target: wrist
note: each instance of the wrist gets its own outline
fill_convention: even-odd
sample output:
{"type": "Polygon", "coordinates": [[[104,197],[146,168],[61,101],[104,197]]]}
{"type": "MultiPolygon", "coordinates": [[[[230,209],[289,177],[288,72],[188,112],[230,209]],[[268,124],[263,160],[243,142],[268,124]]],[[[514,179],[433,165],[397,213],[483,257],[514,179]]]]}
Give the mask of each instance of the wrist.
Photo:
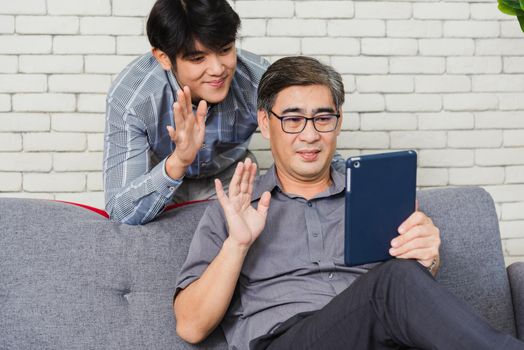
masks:
{"type": "Polygon", "coordinates": [[[235,256],[243,259],[247,254],[248,250],[249,252],[250,245],[240,244],[230,237],[229,237],[224,241],[223,246],[223,247],[228,253],[228,255],[235,256]]]}
{"type": "Polygon", "coordinates": [[[177,156],[175,152],[173,152],[167,159],[165,163],[165,168],[166,172],[170,178],[175,179],[181,179],[184,175],[186,171],[190,164],[191,163],[184,162],[177,156]]]}

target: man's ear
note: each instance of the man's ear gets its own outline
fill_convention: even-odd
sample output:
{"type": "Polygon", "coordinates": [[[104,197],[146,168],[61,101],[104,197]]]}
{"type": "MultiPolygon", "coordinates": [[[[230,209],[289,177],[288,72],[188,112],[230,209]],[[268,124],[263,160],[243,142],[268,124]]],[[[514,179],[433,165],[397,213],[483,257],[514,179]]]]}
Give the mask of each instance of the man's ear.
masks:
{"type": "Polygon", "coordinates": [[[165,52],[157,48],[152,48],[152,53],[155,58],[160,65],[161,65],[164,70],[168,71],[172,70],[172,65],[171,61],[165,52]]]}
{"type": "Polygon", "coordinates": [[[261,133],[261,134],[264,138],[269,140],[270,139],[269,126],[269,116],[266,110],[260,108],[257,112],[257,117],[258,123],[261,133]]]}

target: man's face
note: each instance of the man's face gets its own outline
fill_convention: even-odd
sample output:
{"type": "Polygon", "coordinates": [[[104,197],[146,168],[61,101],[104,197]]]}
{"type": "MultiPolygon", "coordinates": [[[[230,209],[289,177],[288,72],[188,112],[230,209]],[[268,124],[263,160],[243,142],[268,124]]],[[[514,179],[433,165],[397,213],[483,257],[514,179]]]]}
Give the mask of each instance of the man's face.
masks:
{"type": "MultiPolygon", "coordinates": [[[[316,181],[328,177],[331,161],[336,148],[336,141],[342,122],[340,117],[335,131],[319,133],[314,127],[312,121],[308,121],[304,130],[296,134],[290,134],[283,131],[280,120],[272,114],[268,115],[265,111],[259,109],[258,116],[262,135],[270,140],[271,148],[278,174],[302,182],[316,181]]],[[[273,106],[272,111],[280,116],[305,116],[309,118],[322,116],[341,112],[336,110],[330,90],[326,87],[321,85],[313,85],[309,86],[291,86],[279,92],[273,106]]]]}
{"type": "Polygon", "coordinates": [[[183,55],[181,54],[176,57],[176,64],[174,70],[175,77],[182,88],[187,85],[191,90],[192,98],[194,102],[202,99],[210,103],[218,103],[224,100],[228,93],[235,72],[237,61],[235,43],[233,42],[223,47],[217,52],[209,50],[197,40],[195,42],[195,51],[187,53],[183,55]]]}

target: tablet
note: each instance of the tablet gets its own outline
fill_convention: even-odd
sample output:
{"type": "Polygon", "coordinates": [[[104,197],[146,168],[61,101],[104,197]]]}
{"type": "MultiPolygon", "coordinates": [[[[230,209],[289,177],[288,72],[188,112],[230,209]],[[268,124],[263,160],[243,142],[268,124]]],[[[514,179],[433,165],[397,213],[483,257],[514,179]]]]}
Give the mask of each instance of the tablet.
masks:
{"type": "Polygon", "coordinates": [[[393,258],[389,253],[391,246],[391,240],[398,235],[398,227],[415,211],[417,155],[414,150],[352,157],[347,160],[346,165],[345,218],[345,249],[344,256],[346,265],[352,266],[375,262],[383,261],[393,258]]]}

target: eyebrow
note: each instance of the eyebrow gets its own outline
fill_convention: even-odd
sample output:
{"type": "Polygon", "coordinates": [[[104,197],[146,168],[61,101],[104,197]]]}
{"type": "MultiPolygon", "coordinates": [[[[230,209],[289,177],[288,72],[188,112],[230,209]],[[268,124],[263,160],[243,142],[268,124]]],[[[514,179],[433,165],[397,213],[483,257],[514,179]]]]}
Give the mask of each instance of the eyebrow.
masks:
{"type": "MultiPolygon", "coordinates": [[[[292,113],[300,113],[304,114],[306,113],[304,109],[296,107],[285,108],[281,113],[281,114],[292,113]]],[[[320,107],[312,110],[312,114],[315,115],[315,114],[328,112],[329,113],[333,113],[336,111],[331,107],[320,107]]]]}

